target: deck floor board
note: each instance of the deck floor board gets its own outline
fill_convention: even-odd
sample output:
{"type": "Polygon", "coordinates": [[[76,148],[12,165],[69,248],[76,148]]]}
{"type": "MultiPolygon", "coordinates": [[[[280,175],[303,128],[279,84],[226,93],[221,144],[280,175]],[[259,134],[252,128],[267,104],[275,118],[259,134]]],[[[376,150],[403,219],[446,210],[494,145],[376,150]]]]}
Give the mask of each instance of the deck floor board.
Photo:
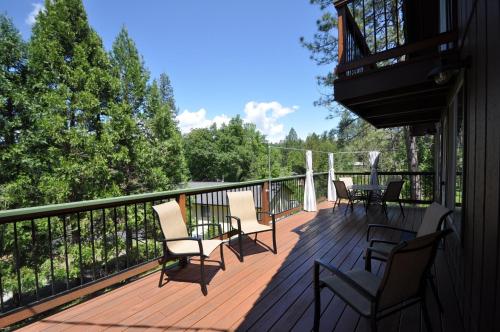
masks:
{"type": "MultiPolygon", "coordinates": [[[[312,270],[314,259],[321,258],[344,270],[364,267],[363,251],[367,243],[365,239],[367,226],[371,223],[385,223],[416,230],[421,222],[423,208],[405,207],[406,217],[403,222],[398,208],[390,208],[388,220],[377,207],[371,208],[367,215],[361,205],[345,216],[343,207],[332,214],[331,203],[322,202],[317,213],[301,212],[286,218],[277,223],[278,231],[278,254],[274,255],[264,245],[271,243],[270,233],[261,234],[257,243],[247,237],[244,244],[245,259],[242,264],[231,249],[225,245],[226,271],[220,270],[216,262],[210,262],[207,269],[209,276],[208,295],[203,297],[199,284],[199,265],[195,258],[185,269],[176,268],[168,273],[169,281],[158,287],[159,271],[153,273],[116,289],[44,318],[21,329],[27,331],[147,331],[228,331],[232,330],[249,331],[306,331],[312,328],[314,304],[312,285],[312,270]]],[[[322,305],[321,331],[369,331],[369,324],[339,298],[326,290],[321,293],[322,305]]],[[[429,303],[434,331],[449,331],[455,329],[460,321],[451,285],[443,285],[449,273],[444,259],[438,259],[436,271],[438,287],[446,305],[445,317],[441,318],[436,306],[429,303]]],[[[425,331],[421,328],[420,307],[416,304],[379,322],[379,331],[425,331]]],[[[378,230],[376,236],[397,241],[395,233],[378,230]]],[[[371,270],[379,274],[383,273],[384,263],[374,262],[371,270]]],[[[219,260],[219,254],[217,249],[210,260],[219,260]]]]}

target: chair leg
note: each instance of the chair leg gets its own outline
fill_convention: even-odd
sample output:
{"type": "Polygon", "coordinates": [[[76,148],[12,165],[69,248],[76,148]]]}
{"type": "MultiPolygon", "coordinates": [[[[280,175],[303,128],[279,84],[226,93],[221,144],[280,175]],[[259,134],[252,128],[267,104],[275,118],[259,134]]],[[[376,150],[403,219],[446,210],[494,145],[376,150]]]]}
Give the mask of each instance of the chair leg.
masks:
{"type": "Polygon", "coordinates": [[[389,219],[388,214],[387,206],[386,202],[383,202],[382,205],[384,213],[387,219],[388,217],[389,219]]]}
{"type": "Polygon", "coordinates": [[[365,255],[365,271],[371,272],[371,259],[368,258],[368,255],[365,255]]]}
{"type": "Polygon", "coordinates": [[[202,255],[200,258],[200,265],[201,279],[201,283],[202,293],[205,295],[207,295],[207,290],[205,278],[204,263],[204,258],[202,255]]]}
{"type": "Polygon", "coordinates": [[[274,254],[277,254],[277,249],[276,236],[276,232],[275,225],[273,225],[272,234],[273,244],[274,254]]]}
{"type": "Polygon", "coordinates": [[[335,210],[336,206],[338,206],[339,202],[339,201],[338,197],[334,202],[333,204],[332,213],[333,214],[335,210]]]}
{"type": "Polygon", "coordinates": [[[320,318],[321,304],[320,292],[320,288],[317,282],[315,282],[314,285],[314,320],[313,331],[317,332],[318,331],[319,331],[320,318]]]}
{"type": "Polygon", "coordinates": [[[346,206],[344,213],[344,217],[346,215],[349,208],[349,201],[346,205],[346,206]]]}
{"type": "Polygon", "coordinates": [[[162,264],[160,276],[159,283],[158,287],[162,287],[162,283],[165,272],[166,260],[164,260],[162,264]]]}
{"type": "Polygon", "coordinates": [[[225,263],[223,250],[223,246],[222,244],[218,247],[220,247],[221,265],[222,270],[225,270],[225,263]]]}
{"type": "Polygon", "coordinates": [[[422,313],[423,317],[424,323],[426,327],[427,332],[432,332],[432,327],[431,325],[429,316],[426,303],[425,302],[425,297],[424,297],[421,302],[422,313]]]}
{"type": "Polygon", "coordinates": [[[401,201],[398,201],[401,211],[403,218],[404,220],[405,216],[404,211],[401,201]]]}
{"type": "Polygon", "coordinates": [[[433,276],[429,273],[428,280],[431,290],[435,298],[436,302],[438,305],[439,310],[441,313],[444,312],[444,309],[441,302],[439,297],[438,294],[436,286],[434,282],[433,276]]]}
{"type": "Polygon", "coordinates": [[[254,241],[256,244],[257,240],[257,234],[259,233],[255,233],[254,241]]]}
{"type": "Polygon", "coordinates": [[[244,258],[243,251],[242,241],[242,237],[241,232],[238,236],[239,248],[240,261],[243,262],[244,258]]]}
{"type": "Polygon", "coordinates": [[[370,323],[371,331],[373,332],[377,332],[377,321],[375,317],[371,317],[370,319],[370,323]]]}

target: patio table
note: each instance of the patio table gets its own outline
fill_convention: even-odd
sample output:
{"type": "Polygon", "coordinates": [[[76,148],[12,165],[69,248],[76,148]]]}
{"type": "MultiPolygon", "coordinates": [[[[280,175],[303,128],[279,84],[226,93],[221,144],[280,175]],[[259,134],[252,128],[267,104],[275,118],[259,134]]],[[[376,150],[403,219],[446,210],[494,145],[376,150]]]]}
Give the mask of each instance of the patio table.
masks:
{"type": "Polygon", "coordinates": [[[365,211],[367,212],[368,208],[370,204],[370,200],[373,192],[381,191],[386,190],[387,186],[385,185],[362,184],[361,184],[353,184],[353,185],[346,187],[350,190],[355,191],[364,191],[366,194],[366,200],[365,211]]]}

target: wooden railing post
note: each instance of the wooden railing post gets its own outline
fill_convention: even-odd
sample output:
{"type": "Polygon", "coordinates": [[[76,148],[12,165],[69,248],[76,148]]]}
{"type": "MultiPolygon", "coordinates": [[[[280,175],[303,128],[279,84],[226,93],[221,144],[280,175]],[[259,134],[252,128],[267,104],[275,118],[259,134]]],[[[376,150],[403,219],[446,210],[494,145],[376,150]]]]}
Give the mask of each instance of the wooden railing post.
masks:
{"type": "MultiPolygon", "coordinates": [[[[269,197],[270,199],[270,192],[269,181],[267,181],[262,184],[262,211],[271,211],[270,202],[269,197]]],[[[270,222],[271,218],[268,214],[263,214],[262,217],[262,223],[267,224],[270,222]]]]}
{"type": "Polygon", "coordinates": [[[346,61],[345,54],[345,27],[346,29],[345,22],[345,7],[341,7],[337,8],[338,16],[338,62],[339,66],[344,65],[346,61]]]}
{"type": "Polygon", "coordinates": [[[176,200],[177,200],[178,203],[180,207],[182,216],[185,223],[189,225],[189,221],[187,218],[186,199],[186,195],[184,194],[179,194],[176,200]]]}

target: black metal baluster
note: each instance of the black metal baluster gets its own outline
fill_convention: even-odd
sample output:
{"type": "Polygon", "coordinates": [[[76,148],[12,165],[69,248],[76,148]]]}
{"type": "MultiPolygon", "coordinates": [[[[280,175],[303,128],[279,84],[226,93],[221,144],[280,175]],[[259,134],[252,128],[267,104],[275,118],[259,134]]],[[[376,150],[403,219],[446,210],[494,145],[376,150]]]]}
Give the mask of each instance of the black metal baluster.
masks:
{"type": "Polygon", "coordinates": [[[116,271],[114,272],[118,272],[120,270],[119,265],[119,249],[118,234],[117,215],[116,207],[114,207],[113,210],[113,220],[115,235],[115,265],[116,271]]]}
{"type": "MultiPolygon", "coordinates": [[[[151,209],[152,213],[153,229],[153,238],[154,252],[154,256],[155,258],[158,257],[157,248],[157,239],[156,222],[155,213],[153,208],[151,209]]],[[[155,201],[153,200],[151,203],[152,208],[155,204],[155,201]]]]}
{"type": "Polygon", "coordinates": [[[384,9],[384,20],[385,38],[385,48],[387,51],[388,47],[388,36],[387,19],[387,7],[386,0],[383,1],[384,9]]]}
{"type": "Polygon", "coordinates": [[[397,46],[401,45],[400,44],[399,37],[399,11],[398,0],[396,0],[396,10],[395,8],[396,14],[396,36],[397,46]]]}
{"type": "Polygon", "coordinates": [[[77,216],[77,225],[78,237],[79,257],[79,263],[80,277],[81,285],[83,285],[83,280],[84,280],[83,276],[83,272],[82,253],[82,246],[81,229],[80,218],[80,214],[78,211],[77,216]]]}
{"type": "Polygon", "coordinates": [[[376,28],[377,24],[376,23],[376,11],[375,0],[372,0],[373,12],[373,27],[374,45],[374,53],[377,53],[377,36],[376,28]]]}
{"type": "MultiPolygon", "coordinates": [[[[35,279],[35,285],[36,289],[35,291],[36,299],[39,300],[39,287],[38,266],[38,257],[36,247],[37,247],[36,238],[36,229],[34,221],[34,219],[31,219],[31,227],[32,235],[31,233],[32,239],[32,260],[34,265],[35,279]]],[[[3,295],[1,294],[0,294],[1,297],[3,295]]]]}
{"type": "Polygon", "coordinates": [[[93,280],[97,279],[96,278],[96,273],[95,269],[96,261],[95,253],[94,234],[93,214],[93,210],[91,210],[90,213],[90,226],[91,238],[91,242],[92,260],[93,260],[92,265],[93,280]]]}
{"type": "Polygon", "coordinates": [[[149,256],[148,239],[148,230],[147,223],[146,202],[144,202],[143,205],[143,216],[145,237],[145,246],[146,256],[146,260],[149,260],[149,256]]]}
{"type": "Polygon", "coordinates": [[[108,275],[108,269],[107,246],[107,237],[106,220],[106,216],[105,209],[102,209],[102,220],[103,224],[102,228],[103,234],[103,250],[104,258],[103,256],[104,262],[104,271],[105,275],[108,275]]]}
{"type": "Polygon", "coordinates": [[[13,222],[14,232],[14,237],[15,257],[15,266],[17,278],[18,298],[20,305],[22,305],[22,291],[21,284],[20,267],[20,263],[19,250],[18,243],[17,226],[17,222],[13,222]]]}
{"type": "Polygon", "coordinates": [[[129,257],[129,245],[131,245],[131,243],[129,243],[129,237],[128,218],[128,207],[126,204],[124,207],[124,211],[125,231],[125,241],[126,261],[126,266],[127,268],[130,266],[129,257]]]}
{"type": "Polygon", "coordinates": [[[51,223],[51,219],[52,218],[48,217],[48,226],[49,246],[49,251],[51,279],[51,294],[53,295],[55,294],[54,287],[54,272],[53,257],[52,238],[51,223]]]}
{"type": "Polygon", "coordinates": [[[136,260],[136,264],[138,264],[140,260],[139,240],[138,227],[138,217],[137,204],[134,204],[134,209],[135,227],[136,245],[136,256],[137,254],[136,260]]]}
{"type": "Polygon", "coordinates": [[[63,223],[63,227],[64,247],[65,263],[66,273],[66,289],[69,290],[69,268],[68,257],[67,238],[67,230],[66,215],[65,215],[63,216],[62,217],[63,223]]]}
{"type": "MultiPolygon", "coordinates": [[[[198,207],[199,207],[201,211],[202,207],[202,199],[201,195],[196,194],[195,197],[196,202],[195,206],[196,206],[195,212],[195,216],[194,227],[196,230],[196,237],[199,238],[198,227],[198,207]],[[200,195],[200,201],[198,204],[198,198],[200,195]]],[[[191,227],[191,231],[192,233],[192,229],[191,227]]]]}

